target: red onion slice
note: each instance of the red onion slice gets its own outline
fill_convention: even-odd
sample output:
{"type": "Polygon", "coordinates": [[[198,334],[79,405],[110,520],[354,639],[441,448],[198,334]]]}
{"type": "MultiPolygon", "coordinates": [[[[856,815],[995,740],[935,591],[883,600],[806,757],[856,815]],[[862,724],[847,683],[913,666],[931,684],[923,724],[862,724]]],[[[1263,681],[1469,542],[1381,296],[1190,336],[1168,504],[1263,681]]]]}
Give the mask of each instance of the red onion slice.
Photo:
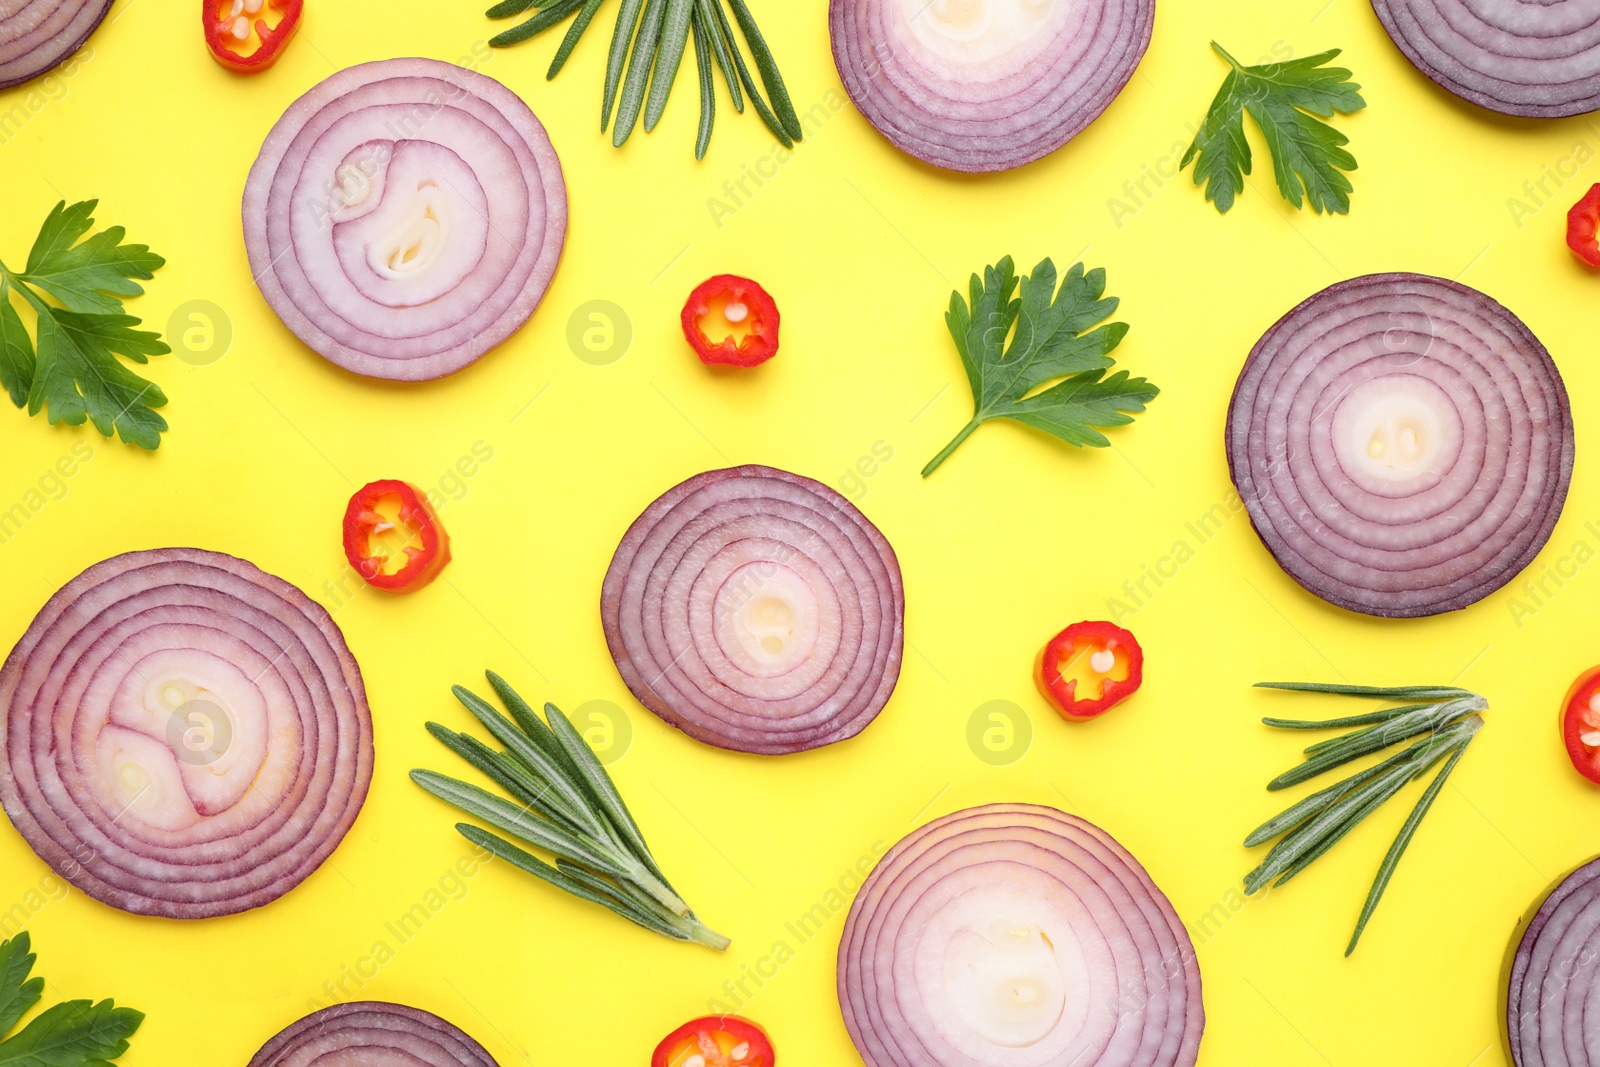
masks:
{"type": "Polygon", "coordinates": [[[1600,860],[1593,861],[1572,872],[1551,890],[1514,938],[1506,976],[1507,1040],[1515,1067],[1589,1067],[1600,1062],[1600,925],[1600,860]]]}
{"type": "Polygon", "coordinates": [[[1328,288],[1292,310],[1267,332],[1248,357],[1232,398],[1226,434],[1230,471],[1261,540],[1288,574],[1313,594],[1349,610],[1385,617],[1419,617],[1463,608],[1499,589],[1530,563],[1549,538],[1566,497],[1574,459],[1573,424],[1563,382],[1547,351],[1516,316],[1488,296],[1456,283],[1413,273],[1360,277],[1328,288]]]}
{"type": "Polygon", "coordinates": [[[625,533],[604,580],[600,609],[608,645],[624,680],[639,701],[670,724],[708,744],[749,753],[786,754],[830,744],[857,735],[884,707],[898,680],[904,641],[904,595],[898,561],[884,536],[846,498],[818,482],[773,468],[748,466],[700,474],[670,490],[651,505],[625,533]]]}
{"type": "Polygon", "coordinates": [[[324,1009],[299,1020],[271,1039],[251,1060],[247,1067],[499,1067],[496,1061],[471,1037],[442,1018],[416,1009],[386,1002],[351,1002],[324,1009]]]}
{"type": "Polygon", "coordinates": [[[850,910],[839,951],[838,994],[847,1029],[868,1067],[1033,1067],[1069,1063],[1078,1067],[1193,1067],[1204,1025],[1199,968],[1193,946],[1173,907],[1134,858],[1102,829],[1046,806],[996,804],[959,811],[916,830],[890,850],[865,882],[850,910]]]}
{"type": "Polygon", "coordinates": [[[1529,117],[1564,117],[1600,110],[1600,0],[1372,0],[1374,9],[1396,45],[1423,74],[1457,96],[1501,113],[1529,117]]]}
{"type": "Polygon", "coordinates": [[[0,91],[18,85],[54,69],[74,54],[102,22],[112,6],[112,0],[0,0],[0,91]]]}
{"type": "Polygon", "coordinates": [[[357,374],[412,382],[445,376],[474,362],[524,324],[541,301],[562,254],[567,224],[566,190],[559,161],[542,125],[518,96],[492,78],[446,63],[424,59],[394,59],[351,67],[325,80],[294,103],[269,133],[246,185],[243,204],[245,238],[253,275],[268,303],[295,335],[325,358],[357,374]]]}
{"type": "Polygon", "coordinates": [[[106,904],[134,913],[192,920],[226,915],[265,905],[297,886],[331,855],[353,823],[365,799],[373,767],[372,727],[359,668],[329,614],[294,587],[242,560],[210,551],[176,548],[123,554],[87,569],[50,598],[0,671],[0,803],[35,852],[73,885],[106,904]]]}
{"type": "Polygon", "coordinates": [[[896,147],[934,166],[969,172],[1001,171],[1032,162],[1060,148],[1094,121],[1121,92],[1147,49],[1153,28],[1155,0],[830,0],[830,25],[835,62],[846,90],[862,114],[896,147]]]}

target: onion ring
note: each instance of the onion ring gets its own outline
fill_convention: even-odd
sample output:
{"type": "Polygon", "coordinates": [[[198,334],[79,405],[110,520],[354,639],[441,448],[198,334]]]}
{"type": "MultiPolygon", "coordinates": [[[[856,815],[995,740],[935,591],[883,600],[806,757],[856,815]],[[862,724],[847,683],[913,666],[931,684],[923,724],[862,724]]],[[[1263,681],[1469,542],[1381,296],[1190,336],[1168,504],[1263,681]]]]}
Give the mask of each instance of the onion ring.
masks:
{"type": "Polygon", "coordinates": [[[1600,997],[1600,859],[1579,868],[1556,884],[1514,936],[1506,970],[1507,1041],[1515,1067],[1589,1067],[1600,1062],[1600,1019],[1593,1006],[1600,997]]]}
{"type": "Polygon", "coordinates": [[[364,1067],[499,1067],[496,1061],[469,1035],[437,1016],[416,1009],[386,1002],[350,1002],[318,1011],[292,1024],[264,1045],[249,1062],[248,1067],[313,1067],[317,1065],[349,1064],[364,1067]]]}
{"type": "Polygon", "coordinates": [[[1396,45],[1422,73],[1453,94],[1491,110],[1522,117],[1565,117],[1600,110],[1600,0],[1372,0],[1375,11],[1396,45]]]}
{"type": "Polygon", "coordinates": [[[372,725],[359,668],[329,614],[298,590],[243,560],[204,550],[178,548],[127,553],[93,566],[68,583],[47,602],[0,670],[0,804],[36,853],[66,880],[93,898],[131,913],[189,920],[222,916],[266,905],[302,882],[331,855],[353,823],[365,799],[373,767],[372,725]]]}
{"type": "Polygon", "coordinates": [[[759,754],[790,754],[847,739],[863,730],[884,707],[898,680],[904,641],[904,592],[897,559],[883,535],[843,496],[816,481],[769,467],[753,465],[699,474],[665,493],[631,525],[616,552],[602,586],[601,615],[608,644],[624,681],[641,703],[669,723],[708,745],[759,754]]]}
{"type": "Polygon", "coordinates": [[[1486,295],[1454,282],[1412,273],[1365,276],[1331,286],[1287,313],[1256,345],[1242,370],[1230,407],[1226,435],[1230,471],[1259,537],[1288,574],[1312,593],[1340,607],[1380,617],[1418,617],[1464,608],[1502,587],[1529,564],[1548,540],[1566,499],[1574,458],[1573,425],[1565,386],[1547,351],[1516,316],[1486,295]]]}
{"type": "Polygon", "coordinates": [[[1023,166],[1060,148],[1094,121],[1123,89],[1150,45],[1156,0],[830,0],[830,26],[835,62],[847,92],[867,120],[901,150],[934,166],[965,172],[992,172],[1023,166]]]}
{"type": "Polygon", "coordinates": [[[839,951],[838,994],[846,1027],[868,1067],[1037,1067],[1069,1063],[1078,1067],[1194,1067],[1204,1026],[1200,974],[1193,944],[1171,905],[1137,861],[1102,829],[1049,807],[996,803],[958,812],[917,829],[888,852],[864,884],[850,910],[839,951]]]}
{"type": "Polygon", "coordinates": [[[567,198],[560,163],[542,125],[516,94],[489,77],[432,59],[393,59],[351,67],[323,81],[293,104],[269,133],[247,181],[243,201],[244,236],[254,278],[266,299],[288,328],[320,355],[352,372],[384,379],[416,381],[448,375],[474,362],[524,324],[539,304],[560,260],[567,226],[567,198]]]}
{"type": "Polygon", "coordinates": [[[112,6],[112,0],[0,0],[0,91],[18,85],[44,74],[65,62],[82,46],[103,21],[112,6]]]}

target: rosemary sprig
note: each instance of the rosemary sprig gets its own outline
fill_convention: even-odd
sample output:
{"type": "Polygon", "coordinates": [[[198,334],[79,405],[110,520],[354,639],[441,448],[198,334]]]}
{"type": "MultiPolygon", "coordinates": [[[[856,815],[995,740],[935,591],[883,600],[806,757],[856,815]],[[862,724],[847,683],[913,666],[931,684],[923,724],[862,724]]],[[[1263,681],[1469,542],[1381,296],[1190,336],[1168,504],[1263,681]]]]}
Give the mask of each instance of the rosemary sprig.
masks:
{"type": "Polygon", "coordinates": [[[1484,697],[1456,687],[1424,686],[1382,688],[1314,683],[1259,683],[1261,688],[1408,702],[1404,705],[1364,714],[1317,721],[1265,718],[1264,725],[1285,730],[1323,730],[1353,728],[1346,734],[1312,744],[1304,750],[1306,761],[1270,782],[1268,790],[1278,790],[1310,780],[1333,769],[1408,741],[1413,743],[1337,783],[1311,794],[1255,829],[1245,840],[1247,848],[1278,840],[1258,866],[1245,877],[1245,890],[1252,895],[1268,885],[1281,886],[1299,875],[1367,817],[1409,785],[1443,764],[1404,824],[1379,867],[1345,954],[1352,955],[1402,856],[1451,773],[1484,723],[1480,713],[1489,707],[1484,697]]]}
{"type": "Polygon", "coordinates": [[[413,770],[410,778],[424,790],[497,829],[556,857],[553,866],[507,839],[470,823],[457,823],[457,832],[497,857],[580,898],[605,907],[655,933],[724,951],[731,942],[701,922],[667,881],[609,775],[562,711],[546,703],[544,720],[498,675],[487,671],[488,680],[509,712],[509,717],[462,686],[451,690],[462,704],[505,749],[499,751],[475,737],[429,722],[429,733],[511,795],[511,800],[474,785],[429,770],[413,770]]]}
{"type": "MultiPolygon", "coordinates": [[[[701,108],[695,148],[697,160],[705,157],[715,119],[715,68],[721,71],[735,110],[742,113],[746,94],[765,124],[786,148],[801,140],[804,132],[773,53],[744,0],[621,0],[609,53],[602,102],[601,131],[610,126],[617,148],[627,141],[642,116],[646,132],[653,130],[662,116],[691,41],[695,49],[701,108]],[[735,38],[735,23],[761,77],[759,88],[735,38]],[[732,20],[724,5],[732,5],[732,20]]],[[[510,47],[572,19],[547,73],[547,80],[559,74],[605,0],[501,0],[485,12],[492,19],[510,18],[532,11],[530,18],[490,39],[491,47],[510,47]]]]}

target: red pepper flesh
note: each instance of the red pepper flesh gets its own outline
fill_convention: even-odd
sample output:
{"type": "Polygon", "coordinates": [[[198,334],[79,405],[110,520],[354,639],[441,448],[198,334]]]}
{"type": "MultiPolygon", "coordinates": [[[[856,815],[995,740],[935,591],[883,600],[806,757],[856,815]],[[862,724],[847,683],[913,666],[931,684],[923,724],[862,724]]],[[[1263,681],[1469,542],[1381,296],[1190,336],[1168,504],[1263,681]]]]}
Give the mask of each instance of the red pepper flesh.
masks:
{"type": "Polygon", "coordinates": [[[411,484],[397,480],[377,480],[361,488],[350,499],[343,521],[343,543],[347,560],[369,585],[382,590],[398,593],[413,591],[431,582],[450,559],[448,538],[423,493],[411,484]],[[385,571],[389,557],[374,547],[374,535],[395,527],[403,527],[408,535],[403,551],[405,561],[397,570],[385,571]],[[379,510],[384,498],[397,499],[399,504],[397,517],[392,523],[379,510]]]}
{"type": "Polygon", "coordinates": [[[303,10],[303,0],[269,0],[253,14],[245,10],[244,0],[202,0],[202,18],[206,41],[214,58],[224,67],[241,74],[259,73],[272,66],[282,53],[296,30],[303,10]],[[250,17],[255,13],[264,14],[268,6],[280,16],[271,27],[264,19],[250,17]],[[258,43],[255,48],[247,52],[236,51],[250,40],[252,32],[258,43]],[[235,31],[240,26],[246,28],[244,37],[239,37],[235,31]]]}
{"type": "Polygon", "coordinates": [[[651,1060],[651,1067],[682,1067],[697,1054],[706,1067],[775,1067],[775,1054],[770,1040],[762,1028],[749,1020],[736,1016],[708,1016],[693,1020],[669,1034],[656,1048],[651,1060]]]}
{"type": "Polygon", "coordinates": [[[1567,244],[1576,257],[1589,266],[1600,268],[1600,184],[1596,184],[1589,191],[1568,213],[1567,244]]]}
{"type": "Polygon", "coordinates": [[[1577,771],[1590,781],[1600,785],[1600,667],[1595,667],[1580,675],[1569,690],[1561,707],[1561,728],[1564,742],[1571,762],[1577,771]]]}
{"type": "Polygon", "coordinates": [[[1097,717],[1133,694],[1142,684],[1143,653],[1132,633],[1109,622],[1087,621],[1070,625],[1049,641],[1036,661],[1035,679],[1040,691],[1062,717],[1072,721],[1083,721],[1097,717]],[[1081,680],[1087,688],[1098,682],[1098,692],[1086,691],[1081,697],[1077,691],[1081,680]]]}
{"type": "Polygon", "coordinates": [[[684,306],[681,317],[684,335],[703,363],[710,365],[754,367],[773,357],[778,352],[780,317],[776,302],[759,284],[750,279],[733,275],[718,275],[707,280],[692,292],[684,306]],[[705,330],[706,319],[721,327],[715,340],[705,330]],[[741,329],[747,331],[743,337],[736,339],[734,334],[741,329]]]}

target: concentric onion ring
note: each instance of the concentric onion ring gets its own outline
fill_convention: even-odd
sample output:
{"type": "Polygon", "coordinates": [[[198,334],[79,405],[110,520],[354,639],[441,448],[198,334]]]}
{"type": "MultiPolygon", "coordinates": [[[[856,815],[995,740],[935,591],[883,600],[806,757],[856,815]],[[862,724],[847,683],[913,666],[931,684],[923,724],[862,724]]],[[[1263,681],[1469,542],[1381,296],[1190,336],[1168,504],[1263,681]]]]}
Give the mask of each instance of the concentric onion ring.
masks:
{"type": "Polygon", "coordinates": [[[1600,999],[1600,860],[1592,861],[1571,873],[1551,890],[1514,940],[1506,975],[1507,1040],[1515,1067],[1592,1067],[1600,1062],[1600,1018],[1594,1006],[1600,999]]]}
{"type": "Polygon", "coordinates": [[[835,62],[846,90],[862,114],[898,148],[937,167],[970,172],[1004,171],[1036,160],[1063,146],[1096,119],[1123,89],[1150,44],[1156,0],[830,0],[830,25],[835,62]]]}
{"type": "Polygon", "coordinates": [[[112,6],[112,0],[0,0],[0,90],[21,84],[54,69],[73,55],[99,26],[112,6]]]}
{"type": "Polygon", "coordinates": [[[1205,1022],[1195,948],[1169,902],[1134,858],[1102,829],[1046,806],[997,804],[963,810],[924,826],[892,848],[864,884],[851,908],[839,951],[838,994],[847,1029],[868,1067],[1039,1067],[1058,1064],[1079,1067],[1193,1067],[1205,1022]]]}
{"type": "Polygon", "coordinates": [[[271,1039],[249,1062],[248,1067],[415,1067],[499,1067],[496,1061],[471,1037],[447,1021],[429,1013],[396,1004],[381,1002],[352,1002],[324,1009],[299,1020],[271,1039]]]}
{"type": "Polygon", "coordinates": [[[1417,617],[1463,608],[1489,595],[1527,566],[1548,540],[1566,498],[1574,457],[1573,427],[1564,383],[1544,347],[1513,313],[1480,292],[1453,282],[1411,273],[1360,277],[1325,289],[1287,314],[1255,345],[1236,385],[1225,433],[1230,470],[1258,534],[1285,571],[1309,591],[1340,607],[1382,617],[1417,617]]]}
{"type": "Polygon", "coordinates": [[[1423,74],[1457,96],[1501,113],[1529,117],[1564,117],[1600,110],[1600,0],[1372,0],[1374,9],[1397,46],[1423,74]]]}
{"type": "Polygon", "coordinates": [[[0,804],[38,855],[76,887],[106,904],[134,913],[186,919],[222,916],[265,905],[297,886],[330,856],[354,821],[365,799],[374,763],[371,722],[359,669],[330,615],[298,590],[242,560],[210,551],[178,548],[122,554],[87,569],[49,599],[0,671],[0,804]]]}
{"type": "Polygon", "coordinates": [[[608,644],[624,681],[640,702],[670,724],[708,744],[751,753],[792,754],[857,735],[881,711],[897,683],[903,648],[904,593],[897,559],[883,535],[844,497],[818,482],[773,468],[746,466],[701,474],[671,489],[651,505],[625,533],[604,580],[600,610],[608,644]]]}
{"type": "Polygon", "coordinates": [[[469,365],[522,326],[540,303],[562,254],[567,222],[566,192],[559,160],[541,124],[520,98],[492,78],[446,63],[423,59],[396,59],[353,66],[323,81],[292,105],[269,134],[247,182],[243,203],[245,239],[253,275],[267,301],[296,336],[327,359],[360,375],[410,381],[438,378],[469,365]]]}

